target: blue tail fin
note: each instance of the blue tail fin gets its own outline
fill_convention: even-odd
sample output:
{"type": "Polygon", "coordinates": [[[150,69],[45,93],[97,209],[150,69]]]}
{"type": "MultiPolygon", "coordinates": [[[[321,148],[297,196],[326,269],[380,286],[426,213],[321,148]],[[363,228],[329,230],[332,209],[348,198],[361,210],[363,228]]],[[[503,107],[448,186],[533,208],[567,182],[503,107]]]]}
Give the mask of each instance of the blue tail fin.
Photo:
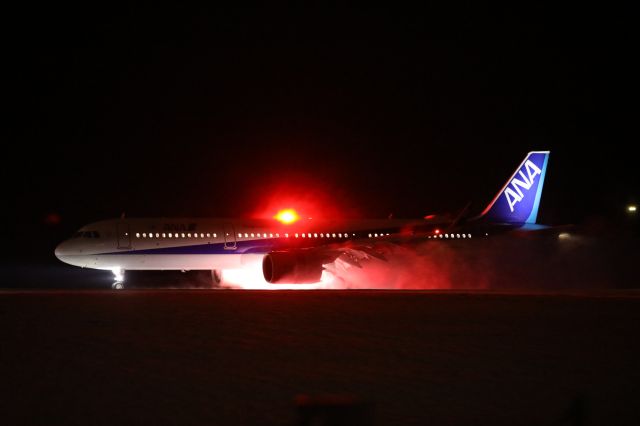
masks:
{"type": "Polygon", "coordinates": [[[529,153],[494,199],[483,212],[482,216],[494,222],[507,223],[518,223],[535,224],[542,192],[549,155],[549,151],[534,151],[529,153]]]}

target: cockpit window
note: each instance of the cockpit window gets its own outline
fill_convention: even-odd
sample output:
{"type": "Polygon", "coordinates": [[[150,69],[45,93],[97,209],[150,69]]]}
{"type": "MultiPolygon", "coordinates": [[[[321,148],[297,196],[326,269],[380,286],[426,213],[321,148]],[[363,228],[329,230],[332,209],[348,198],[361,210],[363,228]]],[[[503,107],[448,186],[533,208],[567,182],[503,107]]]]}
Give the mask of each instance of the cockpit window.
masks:
{"type": "Polygon", "coordinates": [[[99,232],[95,231],[80,231],[75,233],[72,237],[73,238],[100,238],[100,236],[99,232]]]}

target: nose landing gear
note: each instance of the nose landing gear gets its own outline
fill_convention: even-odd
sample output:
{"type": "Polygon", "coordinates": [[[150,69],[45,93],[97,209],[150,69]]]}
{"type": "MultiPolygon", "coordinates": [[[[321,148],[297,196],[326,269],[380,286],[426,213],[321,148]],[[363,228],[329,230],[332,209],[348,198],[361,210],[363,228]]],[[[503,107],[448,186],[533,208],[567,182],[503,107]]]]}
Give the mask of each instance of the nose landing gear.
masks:
{"type": "Polygon", "coordinates": [[[124,272],[125,271],[120,268],[113,268],[112,271],[114,275],[114,279],[115,281],[112,285],[112,289],[119,290],[123,289],[125,288],[124,283],[124,272]]]}

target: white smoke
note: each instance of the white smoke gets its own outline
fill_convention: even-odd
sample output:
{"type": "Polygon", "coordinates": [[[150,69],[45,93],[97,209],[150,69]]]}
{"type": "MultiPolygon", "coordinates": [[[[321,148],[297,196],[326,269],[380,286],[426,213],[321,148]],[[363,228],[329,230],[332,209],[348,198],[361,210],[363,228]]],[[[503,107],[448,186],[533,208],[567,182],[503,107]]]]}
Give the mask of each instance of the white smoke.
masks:
{"type": "Polygon", "coordinates": [[[561,235],[509,235],[469,240],[427,241],[411,247],[396,246],[385,253],[385,260],[371,258],[363,262],[362,269],[340,259],[326,267],[335,278],[331,288],[362,289],[428,289],[435,290],[480,289],[520,289],[541,290],[633,287],[633,257],[638,258],[638,246],[632,241],[599,239],[592,237],[565,233],[561,235]]]}

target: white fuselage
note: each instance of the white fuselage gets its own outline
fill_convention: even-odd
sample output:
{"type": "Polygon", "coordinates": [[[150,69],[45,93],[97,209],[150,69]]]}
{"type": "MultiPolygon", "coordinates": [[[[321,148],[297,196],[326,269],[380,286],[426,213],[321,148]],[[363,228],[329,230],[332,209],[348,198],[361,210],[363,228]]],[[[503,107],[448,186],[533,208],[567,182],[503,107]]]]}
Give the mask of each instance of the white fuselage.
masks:
{"type": "Polygon", "coordinates": [[[255,220],[184,218],[180,219],[139,219],[133,218],[100,221],[84,226],[71,238],[60,244],[54,253],[62,262],[81,267],[110,270],[220,270],[241,268],[246,264],[260,260],[266,254],[276,250],[312,247],[385,236],[405,232],[419,226],[424,226],[424,220],[382,220],[327,222],[301,220],[288,226],[275,220],[255,220]]]}

